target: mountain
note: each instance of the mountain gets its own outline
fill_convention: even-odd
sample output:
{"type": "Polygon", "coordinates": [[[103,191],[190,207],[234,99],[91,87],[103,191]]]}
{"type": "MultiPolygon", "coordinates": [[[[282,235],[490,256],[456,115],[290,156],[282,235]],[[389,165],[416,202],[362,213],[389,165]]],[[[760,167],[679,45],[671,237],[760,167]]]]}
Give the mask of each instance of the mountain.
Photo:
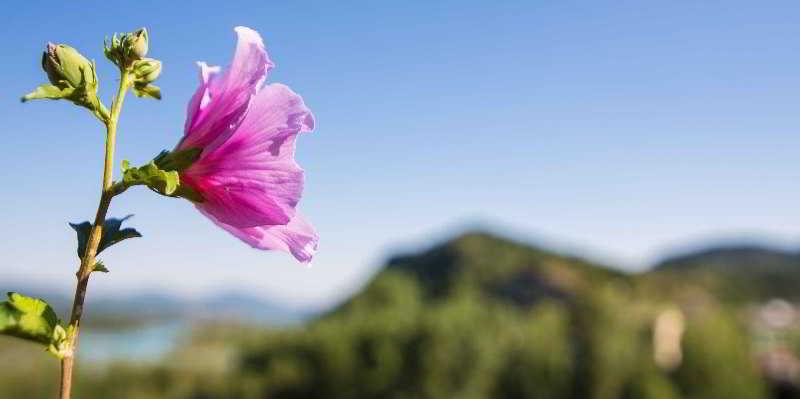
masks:
{"type": "Polygon", "coordinates": [[[740,289],[743,295],[753,295],[759,298],[780,297],[796,300],[800,299],[800,253],[756,245],[721,245],[671,256],[656,264],[654,268],[655,273],[663,272],[691,277],[704,276],[716,276],[716,278],[727,280],[727,285],[733,289],[740,289]]]}
{"type": "Polygon", "coordinates": [[[481,232],[469,232],[423,252],[396,256],[388,261],[385,272],[399,272],[413,276],[420,283],[429,298],[444,298],[460,290],[475,288],[493,297],[510,301],[519,305],[530,305],[543,298],[566,299],[594,282],[624,278],[625,274],[577,257],[555,253],[508,239],[481,232]]]}
{"type": "Polygon", "coordinates": [[[787,272],[800,267],[800,254],[770,247],[754,245],[723,245],[671,256],[663,260],[656,265],[655,269],[683,269],[702,268],[711,269],[717,272],[734,274],[758,272],[766,270],[780,272],[787,272]]]}

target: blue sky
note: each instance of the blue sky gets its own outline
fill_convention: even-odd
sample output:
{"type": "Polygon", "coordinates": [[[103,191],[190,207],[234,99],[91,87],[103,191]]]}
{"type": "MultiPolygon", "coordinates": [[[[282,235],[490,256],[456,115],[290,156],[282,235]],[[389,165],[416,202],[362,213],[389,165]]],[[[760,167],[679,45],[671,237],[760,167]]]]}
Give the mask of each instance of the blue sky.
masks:
{"type": "Polygon", "coordinates": [[[322,234],[320,252],[311,269],[297,265],[288,255],[254,251],[213,226],[185,201],[164,199],[144,190],[131,190],[113,204],[111,215],[137,214],[131,221],[146,237],[126,242],[102,254],[111,273],[92,279],[90,296],[139,290],[161,290],[182,295],[207,295],[221,289],[237,288],[300,305],[331,303],[359,286],[393,250],[421,248],[470,226],[487,226],[510,235],[588,254],[631,269],[642,268],[670,249],[712,239],[751,237],[794,246],[800,233],[800,133],[800,5],[793,2],[581,2],[559,1],[458,2],[195,2],[191,3],[137,1],[135,8],[97,3],[19,2],[0,15],[0,88],[0,117],[4,122],[0,207],[4,212],[0,237],[0,281],[27,281],[72,289],[75,266],[74,237],[66,222],[90,219],[96,206],[102,160],[103,130],[89,114],[64,102],[19,103],[18,98],[46,79],[39,67],[40,52],[47,41],[69,43],[98,62],[102,94],[108,104],[117,77],[101,53],[102,36],[146,26],[151,30],[151,55],[164,61],[161,103],[129,97],[122,115],[117,159],[141,163],[174,144],[181,135],[185,106],[197,83],[196,61],[227,65],[235,44],[234,26],[245,25],[260,31],[276,64],[269,81],[285,83],[304,96],[317,117],[318,130],[299,139],[297,155],[308,175],[302,207],[322,234]]]}

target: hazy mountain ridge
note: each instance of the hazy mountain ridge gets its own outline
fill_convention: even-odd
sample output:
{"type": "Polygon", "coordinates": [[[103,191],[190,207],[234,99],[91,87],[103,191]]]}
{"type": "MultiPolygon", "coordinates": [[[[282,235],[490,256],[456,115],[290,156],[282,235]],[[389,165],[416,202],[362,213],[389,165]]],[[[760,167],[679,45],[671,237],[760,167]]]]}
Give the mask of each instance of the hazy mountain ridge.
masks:
{"type": "MultiPolygon", "coordinates": [[[[221,292],[195,299],[155,291],[135,292],[113,295],[89,295],[86,302],[86,307],[89,311],[85,315],[86,324],[112,327],[175,319],[191,321],[222,321],[226,320],[279,326],[298,323],[314,315],[315,311],[311,309],[294,307],[265,299],[246,292],[234,290],[226,290],[221,292]]],[[[2,292],[13,291],[23,292],[27,295],[46,299],[62,318],[66,318],[73,298],[57,290],[52,290],[43,285],[34,285],[16,282],[2,284],[2,292]]]]}
{"type": "Polygon", "coordinates": [[[665,258],[654,267],[653,273],[667,273],[692,276],[713,276],[727,280],[730,290],[739,289],[744,294],[763,299],[771,297],[782,297],[794,300],[800,300],[800,252],[753,244],[737,244],[735,245],[718,245],[665,258]]]}
{"type": "Polygon", "coordinates": [[[500,236],[474,230],[418,253],[395,256],[388,261],[384,272],[399,271],[415,276],[430,296],[445,296],[461,285],[476,284],[488,293],[520,303],[530,304],[541,298],[565,299],[593,286],[613,281],[631,285],[653,283],[661,286],[662,294],[677,295],[682,286],[705,290],[718,299],[744,301],[761,301],[776,297],[800,301],[800,252],[761,244],[737,242],[711,244],[692,251],[677,252],[666,257],[651,268],[640,272],[629,272],[569,254],[559,253],[500,236]]]}
{"type": "Polygon", "coordinates": [[[384,271],[407,273],[417,279],[431,298],[445,297],[463,287],[476,286],[491,296],[511,301],[521,305],[530,305],[542,296],[563,299],[573,296],[576,290],[584,289],[593,280],[622,279],[627,278],[626,273],[578,257],[557,253],[502,237],[478,231],[465,233],[448,241],[418,253],[395,256],[388,261],[384,271]]]}
{"type": "MultiPolygon", "coordinates": [[[[713,279],[713,287],[705,285],[707,289],[723,286],[726,290],[747,296],[800,298],[800,253],[762,245],[740,243],[716,245],[667,256],[650,270],[637,273],[629,273],[573,255],[555,252],[526,243],[480,231],[470,231],[419,252],[399,254],[390,258],[374,278],[379,279],[383,273],[397,272],[413,276],[431,299],[444,298],[465,287],[476,286],[492,297],[513,302],[519,305],[531,305],[542,299],[566,300],[593,285],[611,280],[628,281],[666,275],[673,279],[713,279]]],[[[237,290],[227,290],[217,294],[197,299],[189,299],[157,291],[127,293],[114,296],[88,296],[90,322],[100,321],[104,324],[122,315],[119,319],[154,319],[175,318],[196,320],[227,319],[282,325],[300,322],[314,316],[317,312],[311,308],[299,309],[237,290]]],[[[40,285],[6,282],[2,286],[3,291],[13,290],[45,298],[63,315],[68,311],[72,298],[63,292],[40,285]]]]}
{"type": "Polygon", "coordinates": [[[713,268],[720,272],[755,271],[759,269],[776,269],[781,270],[788,267],[800,267],[800,253],[762,245],[750,244],[739,244],[735,245],[717,245],[694,251],[674,255],[664,259],[655,265],[655,269],[671,268],[672,269],[700,267],[713,268]]]}

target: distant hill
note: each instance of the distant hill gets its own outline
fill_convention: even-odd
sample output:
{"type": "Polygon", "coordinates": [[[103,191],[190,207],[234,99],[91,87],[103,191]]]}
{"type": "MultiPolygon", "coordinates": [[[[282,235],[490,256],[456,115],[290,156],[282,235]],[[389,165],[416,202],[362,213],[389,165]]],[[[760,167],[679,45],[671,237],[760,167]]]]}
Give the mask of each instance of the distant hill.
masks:
{"type": "Polygon", "coordinates": [[[741,287],[744,295],[754,295],[763,299],[769,297],[783,297],[796,300],[800,298],[800,253],[756,245],[722,245],[668,257],[654,267],[654,273],[664,272],[680,275],[694,276],[701,275],[715,275],[719,278],[726,279],[732,286],[741,287]]]}
{"type": "Polygon", "coordinates": [[[724,273],[746,273],[767,270],[784,272],[800,266],[800,254],[779,249],[755,245],[728,245],[713,247],[672,256],[663,260],[656,265],[656,269],[683,269],[702,268],[711,269],[724,273]]]}
{"type": "Polygon", "coordinates": [[[513,303],[518,306],[528,307],[548,298],[568,303],[583,295],[589,295],[599,287],[609,283],[619,283],[646,292],[649,299],[674,300],[691,288],[697,293],[702,293],[724,301],[747,302],[760,301],[775,297],[800,301],[800,253],[754,245],[722,245],[669,256],[646,272],[630,273],[572,255],[555,252],[480,231],[471,231],[422,251],[393,257],[362,292],[343,305],[345,309],[348,304],[374,292],[373,286],[380,285],[384,278],[398,273],[412,278],[427,300],[443,300],[463,292],[478,292],[487,297],[513,303]]]}
{"type": "MultiPolygon", "coordinates": [[[[399,255],[390,259],[385,267],[362,292],[365,296],[374,291],[371,286],[380,285],[383,279],[398,274],[410,277],[421,288],[424,299],[430,301],[443,300],[465,293],[478,293],[483,296],[523,307],[531,306],[544,299],[570,301],[580,294],[591,289],[593,285],[613,280],[628,280],[630,276],[614,269],[576,257],[549,251],[483,232],[468,232],[453,239],[418,253],[399,255]]],[[[362,299],[357,294],[350,302],[362,299]]]]}

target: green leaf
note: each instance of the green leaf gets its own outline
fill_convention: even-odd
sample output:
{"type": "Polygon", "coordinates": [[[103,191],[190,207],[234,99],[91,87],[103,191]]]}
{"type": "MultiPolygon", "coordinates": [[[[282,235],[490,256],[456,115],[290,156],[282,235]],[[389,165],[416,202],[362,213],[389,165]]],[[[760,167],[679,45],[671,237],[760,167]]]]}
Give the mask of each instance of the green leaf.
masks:
{"type": "Polygon", "coordinates": [[[203,197],[189,186],[181,184],[179,172],[188,167],[199,158],[201,149],[190,149],[174,152],[162,151],[154,160],[141,167],[130,167],[130,163],[126,160],[122,162],[122,168],[123,176],[122,183],[126,188],[137,185],[144,185],[161,195],[185,198],[194,202],[203,202],[203,197]]]}
{"type": "Polygon", "coordinates": [[[147,98],[151,98],[159,100],[162,98],[160,88],[157,86],[150,84],[145,85],[134,85],[133,89],[133,93],[138,97],[147,98]]]}
{"type": "Polygon", "coordinates": [[[103,230],[103,234],[98,249],[98,253],[111,246],[126,239],[133,238],[137,238],[142,236],[138,231],[133,228],[121,228],[122,223],[132,217],[134,215],[129,215],[121,219],[112,218],[105,221],[103,230]]]}
{"type": "Polygon", "coordinates": [[[168,171],[160,169],[153,160],[144,166],[131,168],[128,161],[124,161],[122,165],[123,173],[123,184],[128,187],[138,185],[144,185],[161,194],[169,196],[173,194],[181,181],[177,171],[168,171]]]}
{"type": "Polygon", "coordinates": [[[20,99],[23,103],[35,99],[54,99],[52,100],[67,98],[73,94],[76,89],[69,87],[63,89],[51,84],[44,84],[39,86],[32,92],[27,94],[20,99]]]}
{"type": "Polygon", "coordinates": [[[18,293],[8,292],[8,301],[0,303],[0,333],[48,345],[53,342],[55,328],[59,325],[59,319],[51,306],[41,299],[28,297],[18,293]]]}
{"type": "Polygon", "coordinates": [[[108,273],[109,271],[105,266],[102,261],[99,261],[98,259],[93,267],[93,271],[97,272],[108,273]]]}
{"type": "MultiPolygon", "coordinates": [[[[141,234],[133,228],[121,228],[122,223],[134,215],[129,215],[121,219],[113,218],[108,219],[104,222],[102,235],[97,252],[98,254],[107,248],[123,240],[131,238],[141,237],[141,234]]],[[[90,222],[86,221],[78,224],[70,223],[70,226],[77,232],[78,246],[77,252],[79,258],[83,257],[91,230],[92,226],[90,222]]]]}
{"type": "Polygon", "coordinates": [[[57,324],[54,328],[50,344],[48,346],[46,350],[61,359],[69,353],[72,353],[69,342],[69,337],[74,335],[75,328],[71,325],[65,330],[61,324],[57,324]]]}
{"type": "Polygon", "coordinates": [[[71,227],[76,231],[77,235],[78,245],[77,253],[79,259],[84,256],[86,247],[92,226],[90,222],[86,221],[81,223],[69,223],[70,227],[71,227]]]}

